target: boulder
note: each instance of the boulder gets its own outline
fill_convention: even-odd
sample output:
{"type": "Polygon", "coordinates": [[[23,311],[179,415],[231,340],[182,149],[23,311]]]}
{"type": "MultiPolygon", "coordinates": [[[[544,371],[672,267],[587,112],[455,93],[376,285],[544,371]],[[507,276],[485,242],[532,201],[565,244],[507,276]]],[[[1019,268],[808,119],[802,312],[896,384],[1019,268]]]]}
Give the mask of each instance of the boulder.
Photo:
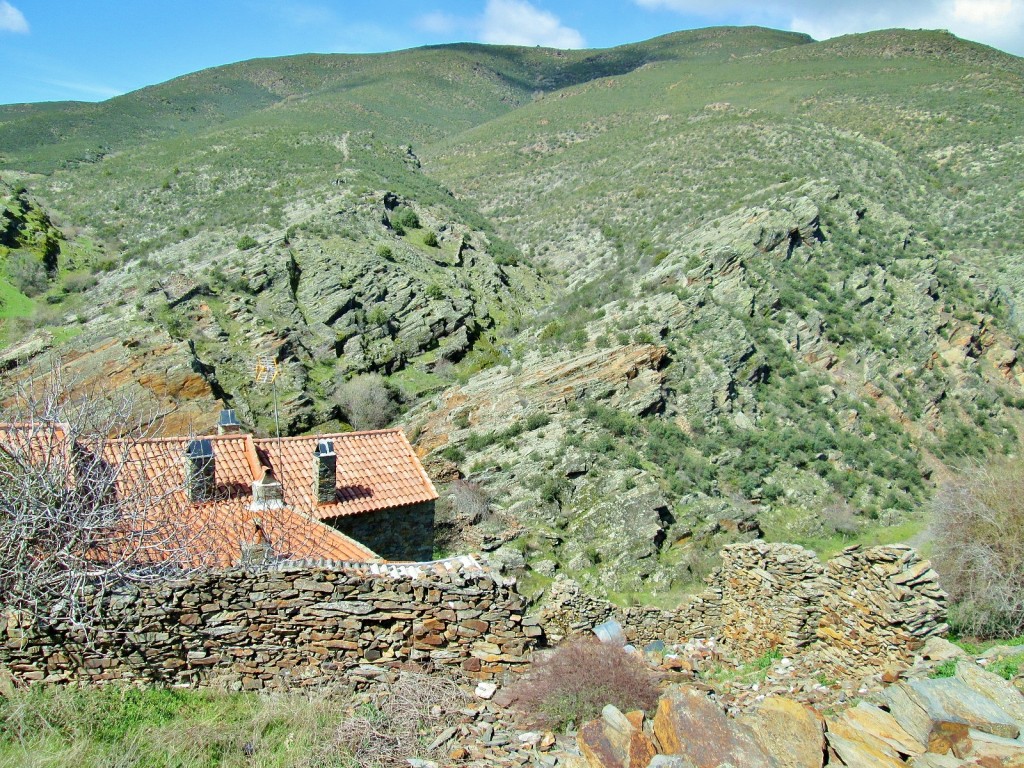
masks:
{"type": "Polygon", "coordinates": [[[971,689],[959,677],[934,679],[915,680],[908,683],[927,705],[929,713],[936,719],[948,719],[959,722],[963,722],[980,731],[1011,739],[1017,738],[1020,734],[1020,726],[990,698],[971,689]]]}
{"type": "Polygon", "coordinates": [[[878,742],[871,742],[858,738],[855,733],[852,738],[828,731],[827,738],[830,749],[830,756],[829,765],[835,764],[844,765],[850,768],[902,768],[907,764],[892,754],[891,750],[879,748],[878,742]]]}
{"type": "Polygon", "coordinates": [[[1024,728],[1024,699],[1014,685],[995,674],[988,671],[968,660],[964,660],[957,664],[955,677],[974,692],[991,700],[1017,724],[1020,728],[1024,728]]]}
{"type": "Polygon", "coordinates": [[[822,768],[825,751],[825,747],[822,718],[816,712],[793,700],[777,696],[770,696],[762,702],[755,715],[744,720],[751,728],[756,739],[765,752],[775,756],[781,768],[822,768]]]}
{"type": "Polygon", "coordinates": [[[657,752],[654,744],[643,730],[643,713],[631,713],[627,716],[612,705],[607,705],[602,711],[602,717],[584,725],[576,737],[581,752],[591,768],[646,768],[657,752]]]}
{"type": "Polygon", "coordinates": [[[919,755],[926,752],[926,746],[905,730],[891,714],[862,700],[856,707],[846,710],[837,719],[851,728],[865,732],[882,741],[897,752],[904,755],[919,755]]]}
{"type": "Polygon", "coordinates": [[[660,700],[654,720],[654,733],[663,753],[684,755],[698,768],[717,768],[725,763],[752,768],[776,768],[781,764],[763,750],[749,728],[742,723],[730,720],[705,694],[691,687],[681,686],[669,690],[660,700]]]}
{"type": "Polygon", "coordinates": [[[920,743],[926,745],[928,751],[942,753],[951,750],[962,752],[969,748],[968,723],[943,711],[937,711],[930,699],[925,697],[909,683],[901,682],[886,689],[884,695],[891,714],[908,733],[920,743]]]}

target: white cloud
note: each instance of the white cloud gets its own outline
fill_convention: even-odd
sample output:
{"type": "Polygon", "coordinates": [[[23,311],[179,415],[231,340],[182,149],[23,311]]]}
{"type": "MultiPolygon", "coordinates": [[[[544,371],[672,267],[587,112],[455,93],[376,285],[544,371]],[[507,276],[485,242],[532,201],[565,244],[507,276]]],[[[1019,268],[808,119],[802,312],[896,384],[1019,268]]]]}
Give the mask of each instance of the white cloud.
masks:
{"type": "Polygon", "coordinates": [[[449,35],[465,25],[460,19],[444,12],[434,11],[420,16],[414,20],[414,26],[421,31],[432,34],[445,35],[449,35]]]}
{"type": "Polygon", "coordinates": [[[29,25],[23,13],[5,0],[0,0],[0,32],[11,32],[25,34],[29,33],[29,25]]]}
{"type": "Polygon", "coordinates": [[[537,7],[526,0],[488,0],[483,14],[478,16],[458,16],[439,11],[426,13],[416,18],[412,24],[420,31],[439,36],[465,35],[467,39],[477,40],[485,43],[528,46],[546,46],[558,48],[581,48],[585,46],[584,36],[577,30],[563,25],[558,17],[537,7]]]}
{"type": "Polygon", "coordinates": [[[539,45],[560,48],[582,48],[585,44],[584,37],[576,30],[562,25],[561,21],[552,13],[541,10],[525,0],[488,0],[487,4],[479,29],[481,40],[486,43],[531,46],[539,45]]]}
{"type": "Polygon", "coordinates": [[[815,0],[763,0],[757,4],[735,0],[633,0],[638,6],[654,10],[668,10],[695,17],[707,24],[759,24],[805,32],[820,40],[839,35],[893,27],[947,29],[961,37],[995,46],[1019,55],[1024,54],[1024,0],[834,0],[826,4],[815,0]]]}

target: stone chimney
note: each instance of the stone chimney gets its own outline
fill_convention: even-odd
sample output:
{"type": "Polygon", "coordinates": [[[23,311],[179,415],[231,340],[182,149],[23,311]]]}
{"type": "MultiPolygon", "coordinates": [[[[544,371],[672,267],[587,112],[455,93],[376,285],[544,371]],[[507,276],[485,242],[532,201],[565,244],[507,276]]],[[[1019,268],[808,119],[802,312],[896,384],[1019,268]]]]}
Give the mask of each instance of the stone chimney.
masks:
{"type": "Polygon", "coordinates": [[[314,453],[313,494],[318,503],[332,503],[337,500],[336,475],[337,459],[332,440],[320,439],[314,453]]]}
{"type": "Polygon", "coordinates": [[[185,456],[185,481],[187,494],[191,502],[202,502],[210,500],[214,497],[216,487],[215,474],[215,458],[213,452],[211,439],[205,438],[198,438],[190,441],[186,447],[185,456]]]}
{"type": "Polygon", "coordinates": [[[253,482],[252,487],[252,500],[249,510],[258,511],[284,508],[284,496],[282,484],[275,476],[270,468],[264,470],[262,478],[253,482]]]}
{"type": "Polygon", "coordinates": [[[218,434],[237,434],[241,432],[241,426],[237,419],[236,413],[234,409],[225,409],[221,410],[218,425],[218,434]]]}

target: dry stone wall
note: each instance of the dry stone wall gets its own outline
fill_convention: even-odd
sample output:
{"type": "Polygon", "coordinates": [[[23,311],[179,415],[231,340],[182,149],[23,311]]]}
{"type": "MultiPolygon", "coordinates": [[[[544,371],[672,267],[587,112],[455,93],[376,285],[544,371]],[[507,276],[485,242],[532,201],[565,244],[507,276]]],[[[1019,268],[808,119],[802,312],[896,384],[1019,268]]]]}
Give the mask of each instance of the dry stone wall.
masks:
{"type": "Polygon", "coordinates": [[[0,623],[0,666],[20,680],[57,682],[122,680],[197,685],[216,683],[234,689],[256,690],[368,682],[388,675],[390,670],[409,663],[428,668],[457,668],[474,678],[491,679],[524,664],[539,630],[534,620],[523,616],[523,601],[515,590],[484,571],[438,573],[425,568],[377,573],[307,566],[280,570],[234,570],[201,574],[188,579],[138,587],[103,602],[103,626],[88,637],[64,625],[43,630],[26,625],[9,611],[0,623]]]}
{"type": "Polygon", "coordinates": [[[197,574],[187,579],[140,586],[102,601],[102,625],[88,636],[68,626],[37,627],[10,612],[0,615],[0,668],[25,681],[137,681],[197,685],[216,683],[237,689],[275,689],[384,680],[405,663],[434,669],[457,668],[478,679],[496,678],[525,664],[536,641],[545,634],[548,644],[616,618],[633,644],[715,637],[739,659],[754,659],[773,648],[818,653],[823,669],[852,669],[904,660],[928,637],[944,633],[946,599],[935,572],[907,546],[851,548],[824,564],[800,546],[754,542],[724,547],[722,567],[708,579],[708,587],[672,611],[640,606],[622,608],[587,595],[572,580],[556,579],[539,614],[530,618],[516,589],[480,567],[440,569],[416,565],[297,564],[270,570],[233,570],[197,574]]]}
{"type": "Polygon", "coordinates": [[[715,637],[738,658],[752,660],[777,647],[788,654],[803,649],[819,654],[823,668],[843,669],[878,666],[905,659],[928,637],[945,633],[946,596],[939,585],[937,573],[909,547],[898,545],[868,548],[851,547],[823,565],[814,553],[799,546],[756,541],[722,548],[722,566],[708,578],[708,587],[672,611],[640,606],[622,608],[584,594],[576,583],[564,578],[556,579],[537,618],[550,641],[589,629],[613,617],[621,623],[630,642],[641,645],[657,639],[672,643],[698,637],[715,637]]]}

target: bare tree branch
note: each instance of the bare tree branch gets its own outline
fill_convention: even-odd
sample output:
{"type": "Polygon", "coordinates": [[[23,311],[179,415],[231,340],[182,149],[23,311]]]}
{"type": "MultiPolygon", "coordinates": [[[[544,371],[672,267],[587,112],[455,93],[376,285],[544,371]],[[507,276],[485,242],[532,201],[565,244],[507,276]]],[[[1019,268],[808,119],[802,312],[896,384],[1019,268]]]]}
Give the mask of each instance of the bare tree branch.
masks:
{"type": "Polygon", "coordinates": [[[136,448],[139,441],[153,433],[156,425],[136,408],[131,400],[117,394],[85,393],[69,385],[58,366],[41,380],[23,382],[5,405],[0,443],[0,593],[6,606],[40,619],[86,628],[90,625],[89,594],[108,593],[125,583],[181,573],[195,563],[188,546],[201,530],[187,512],[169,516],[165,511],[169,497],[180,489],[180,480],[152,476],[152,466],[141,460],[136,448]]]}

